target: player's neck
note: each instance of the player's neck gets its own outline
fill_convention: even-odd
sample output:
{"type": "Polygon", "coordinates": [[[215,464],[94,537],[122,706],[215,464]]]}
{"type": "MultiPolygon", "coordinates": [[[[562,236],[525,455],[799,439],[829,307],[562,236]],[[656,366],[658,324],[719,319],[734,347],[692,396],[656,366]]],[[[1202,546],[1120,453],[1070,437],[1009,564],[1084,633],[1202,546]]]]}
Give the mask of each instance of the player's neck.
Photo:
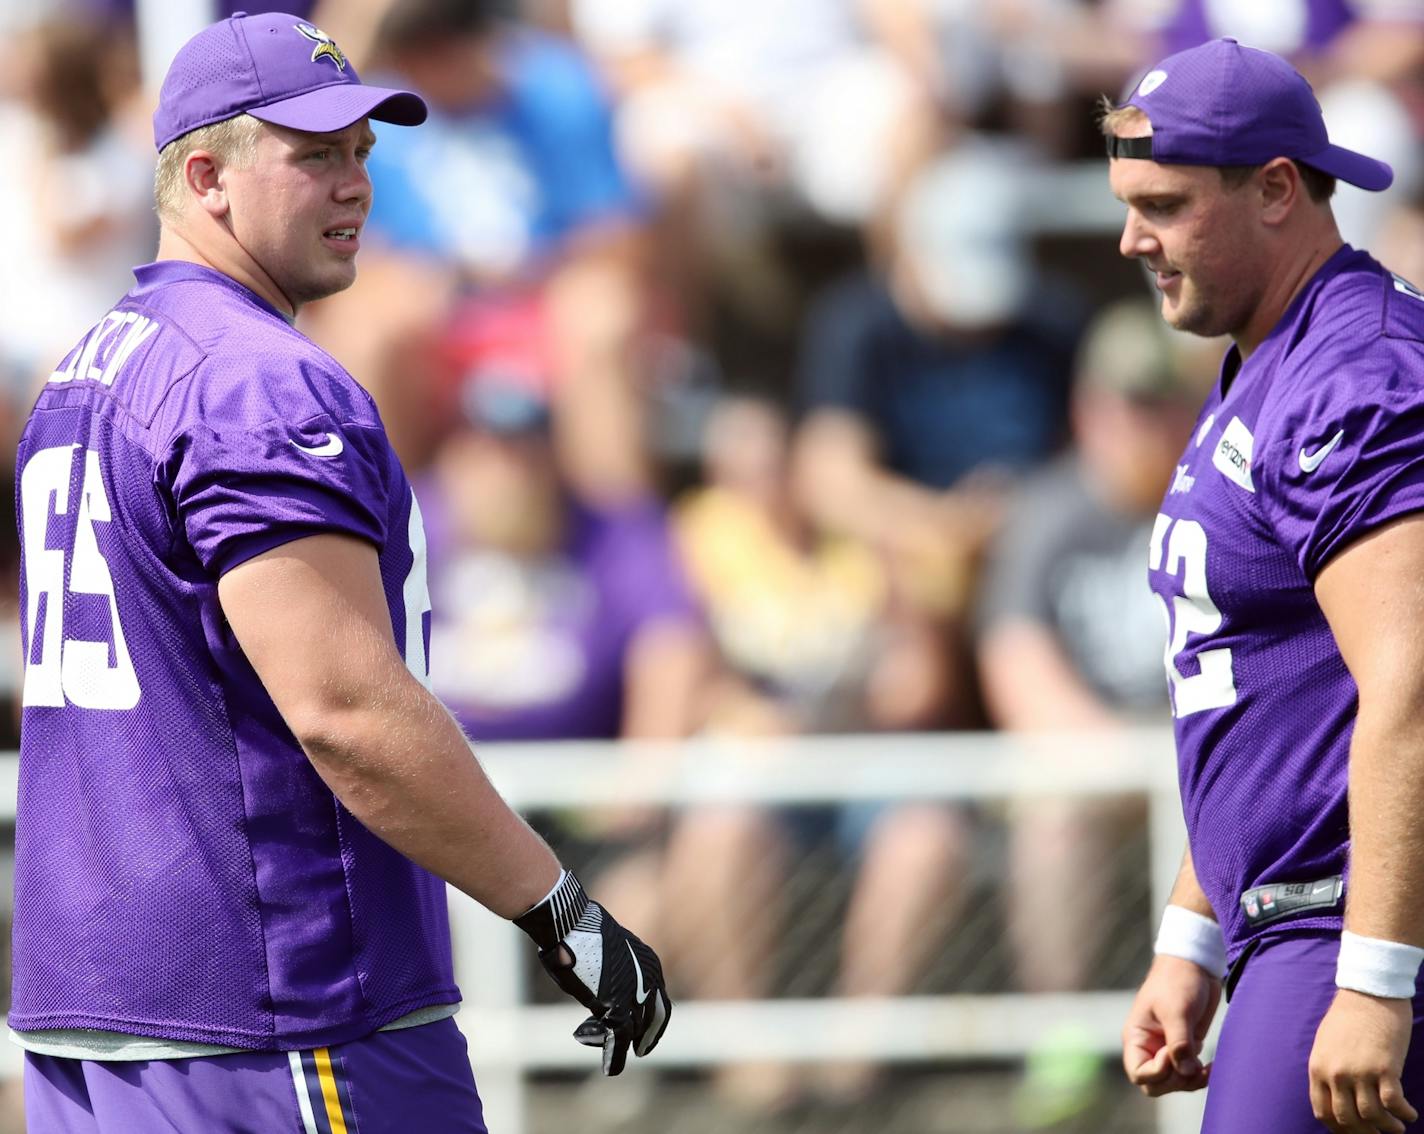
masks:
{"type": "Polygon", "coordinates": [[[297,314],[295,305],[238,245],[231,248],[213,246],[214,242],[197,239],[174,227],[164,224],[161,229],[156,259],[185,261],[200,264],[223,274],[256,294],[279,311],[293,317],[297,314]]]}
{"type": "Polygon", "coordinates": [[[1301,291],[1343,244],[1337,228],[1332,221],[1328,226],[1319,226],[1298,240],[1287,245],[1290,250],[1276,266],[1270,276],[1266,291],[1256,305],[1246,327],[1232,335],[1244,362],[1273,330],[1301,291]]]}

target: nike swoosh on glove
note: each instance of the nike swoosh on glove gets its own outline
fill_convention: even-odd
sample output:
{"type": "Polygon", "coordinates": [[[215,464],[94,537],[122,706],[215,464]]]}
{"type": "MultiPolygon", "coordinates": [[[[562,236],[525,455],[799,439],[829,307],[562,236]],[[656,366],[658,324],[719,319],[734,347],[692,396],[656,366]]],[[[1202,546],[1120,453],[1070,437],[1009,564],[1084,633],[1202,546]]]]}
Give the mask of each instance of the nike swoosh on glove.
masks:
{"type": "Polygon", "coordinates": [[[592,1013],[574,1032],[574,1038],[584,1045],[602,1047],[604,1075],[618,1075],[623,1069],[630,1046],[639,1058],[651,1052],[665,1032],[672,1010],[658,956],[648,945],[622,926],[600,904],[588,898],[576,877],[566,870],[547,898],[513,921],[538,944],[540,962],[558,986],[592,1013]]]}

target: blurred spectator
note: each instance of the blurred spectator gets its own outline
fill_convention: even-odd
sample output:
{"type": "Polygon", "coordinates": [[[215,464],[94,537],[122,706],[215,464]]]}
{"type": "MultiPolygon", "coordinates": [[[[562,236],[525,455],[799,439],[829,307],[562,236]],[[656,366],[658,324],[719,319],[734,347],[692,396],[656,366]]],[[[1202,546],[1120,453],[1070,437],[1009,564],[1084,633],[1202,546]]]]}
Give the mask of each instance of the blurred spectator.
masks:
{"type": "Polygon", "coordinates": [[[723,401],[708,424],[705,446],[706,485],[684,497],[677,509],[677,532],[693,585],[704,606],[729,670],[709,709],[709,728],[759,734],[835,732],[931,727],[938,723],[945,695],[943,647],[931,629],[914,625],[914,613],[893,592],[894,580],[874,551],[852,538],[818,531],[802,510],[806,468],[797,468],[785,418],[772,403],[748,396],[723,401]],[[920,660],[896,663],[911,641],[920,660]],[[896,666],[896,682],[880,675],[885,665],[896,666]]]}
{"type": "Polygon", "coordinates": [[[1142,6],[1132,0],[867,0],[890,39],[901,46],[901,54],[919,60],[915,68],[935,95],[938,104],[951,122],[974,129],[997,128],[1032,142],[1042,155],[1060,159],[1075,156],[1073,145],[1081,133],[1083,109],[1073,98],[1118,88],[1143,56],[1143,37],[1136,28],[1140,17],[1127,10],[1142,6]]]}
{"type": "MultiPolygon", "coordinates": [[[[1097,731],[1170,719],[1162,664],[1163,615],[1147,586],[1144,559],[1163,492],[1190,487],[1172,479],[1203,391],[1187,360],[1207,357],[1198,346],[1190,356],[1147,301],[1130,300],[1106,309],[1090,327],[1078,364],[1072,407],[1074,448],[1022,485],[986,566],[977,653],[991,722],[1012,731],[1097,731]]],[[[1090,989],[1102,946],[1115,930],[1111,913],[1120,863],[1113,856],[1143,817],[1138,802],[1040,798],[1016,800],[1010,808],[1008,923],[1022,987],[1033,994],[1090,989]]],[[[1047,1124],[1090,1102],[1097,1087],[1098,1062],[1069,1051],[1064,1056],[1081,1075],[1066,1074],[1047,1057],[1030,1062],[1035,1070],[1020,1095],[1020,1121],[1047,1124]]]]}
{"type": "MultiPolygon", "coordinates": [[[[747,736],[926,728],[941,725],[950,672],[935,616],[907,605],[878,555],[852,538],[819,532],[799,507],[805,476],[781,411],[765,400],[737,396],[717,407],[707,429],[704,455],[707,484],[684,498],[677,508],[677,529],[693,586],[706,610],[727,669],[710,691],[708,728],[747,736]]],[[[853,808],[840,815],[816,809],[780,813],[749,807],[694,808],[677,820],[670,837],[661,882],[661,941],[681,985],[693,998],[750,999],[771,994],[777,950],[786,922],[787,878],[810,841],[835,835],[857,866],[844,940],[840,983],[846,995],[889,996],[911,989],[959,907],[968,842],[959,812],[946,807],[853,808]]],[[[732,1064],[716,1077],[721,1095],[744,1109],[773,1109],[795,1098],[803,1086],[786,1066],[732,1064]]],[[[835,1085],[842,1092],[869,1090],[873,1068],[843,1069],[835,1085]]]]}
{"type": "Polygon", "coordinates": [[[400,250],[423,254],[451,264],[476,283],[529,281],[557,268],[563,258],[624,235],[639,214],[641,202],[612,149],[610,104],[589,64],[569,42],[502,18],[503,5],[487,0],[394,0],[378,26],[373,47],[375,65],[389,69],[425,96],[432,113],[417,140],[398,131],[382,130],[369,166],[378,190],[369,224],[373,236],[400,250]]]}
{"type": "Polygon", "coordinates": [[[699,334],[727,320],[780,343],[784,325],[795,321],[806,274],[819,254],[852,248],[856,225],[878,226],[884,202],[939,143],[940,125],[936,104],[897,47],[884,40],[885,23],[864,0],[613,0],[569,0],[573,27],[619,90],[617,136],[621,152],[654,194],[659,237],[654,265],[663,291],[675,300],[679,325],[699,334]],[[822,250],[808,258],[789,248],[794,242],[808,242],[815,233],[822,250]]]}
{"type": "MultiPolygon", "coordinates": [[[[304,19],[311,16],[316,5],[313,0],[217,0],[209,0],[207,13],[212,20],[226,19],[238,12],[256,14],[274,12],[290,14],[304,19]]],[[[117,17],[123,20],[131,20],[140,0],[64,0],[75,13],[105,19],[117,17]]]]}
{"type": "Polygon", "coordinates": [[[685,586],[663,515],[651,500],[628,500],[616,506],[588,503],[569,490],[556,463],[548,407],[536,392],[513,381],[481,375],[465,386],[462,407],[469,423],[446,439],[419,494],[428,533],[434,621],[431,628],[434,688],[476,741],[585,738],[673,738],[692,731],[705,654],[702,622],[685,586]]]}
{"type": "Polygon", "coordinates": [[[1248,45],[1275,52],[1292,60],[1318,87],[1345,76],[1388,81],[1407,75],[1424,61],[1424,12],[1414,0],[1277,0],[1271,3],[1227,4],[1214,0],[1177,0],[1161,27],[1160,55],[1171,54],[1220,36],[1230,36],[1248,45]]]}
{"type": "Polygon", "coordinates": [[[0,146],[7,157],[0,171],[0,207],[7,219],[3,277],[0,286],[0,364],[11,400],[20,399],[27,410],[33,384],[43,379],[79,329],[92,324],[130,284],[132,266],[152,259],[158,229],[151,209],[153,158],[147,123],[136,111],[137,73],[132,38],[127,29],[60,12],[17,34],[7,46],[14,99],[0,106],[0,146]]]}
{"type": "Polygon", "coordinates": [[[737,189],[783,189],[792,200],[833,221],[856,223],[874,208],[894,160],[893,146],[917,120],[914,84],[902,61],[869,33],[864,0],[783,0],[778,4],[741,0],[572,0],[573,26],[608,67],[622,93],[619,138],[637,169],[665,191],[710,173],[710,193],[735,196],[737,189]]]}
{"type": "MultiPolygon", "coordinates": [[[[995,527],[1006,480],[1045,460],[1064,439],[1068,377],[1077,325],[1075,302],[1052,292],[1036,272],[1021,224],[1019,154],[977,145],[955,151],[916,177],[897,213],[896,244],[888,275],[857,278],[834,288],[819,301],[806,327],[801,364],[811,516],[823,529],[847,533],[888,555],[919,602],[934,603],[953,622],[966,610],[980,550],[995,527]]],[[[957,723],[967,722],[961,703],[957,723]]]]}

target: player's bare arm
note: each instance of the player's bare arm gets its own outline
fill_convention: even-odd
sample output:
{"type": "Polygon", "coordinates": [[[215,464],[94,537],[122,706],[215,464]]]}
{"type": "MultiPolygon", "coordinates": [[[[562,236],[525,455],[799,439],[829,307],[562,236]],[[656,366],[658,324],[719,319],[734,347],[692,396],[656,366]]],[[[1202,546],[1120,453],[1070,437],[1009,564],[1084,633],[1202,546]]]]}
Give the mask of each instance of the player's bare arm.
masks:
{"type": "Polygon", "coordinates": [[[360,540],[342,535],[317,535],[275,548],[225,573],[218,586],[222,606],[239,644],[319,774],[345,806],[372,831],[407,856],[507,919],[521,914],[543,898],[559,879],[560,864],[538,836],[502,801],[482,771],[458,725],[407,668],[395,644],[374,547],[360,540]]]}
{"type": "MultiPolygon", "coordinates": [[[[1317,579],[1316,594],[1360,693],[1349,763],[1350,881],[1344,928],[1366,940],[1424,946],[1424,836],[1417,819],[1424,802],[1424,550],[1424,518],[1411,515],[1359,540],[1326,565],[1317,579]]],[[[1399,1085],[1413,1021],[1409,997],[1379,997],[1342,987],[1318,1030],[1310,1064],[1312,1102],[1317,1116],[1334,1131],[1401,1131],[1418,1116],[1399,1085]]]]}
{"type": "MultiPolygon", "coordinates": [[[[1123,1063],[1129,1079],[1145,1094],[1154,1097],[1173,1092],[1198,1090],[1207,1085],[1211,1066],[1200,1061],[1202,1046],[1217,1009],[1222,989],[1220,976],[1192,960],[1161,951],[1160,941],[1159,951],[1135,999],[1123,1029],[1123,1063]]],[[[1188,848],[1168,902],[1171,907],[1214,922],[1216,917],[1198,882],[1188,848]]]]}
{"type": "Polygon", "coordinates": [[[541,961],[557,984],[592,1013],[574,1033],[580,1043],[603,1048],[603,1072],[618,1075],[630,1048],[641,1056],[651,1051],[665,1030],[671,1011],[657,955],[587,896],[539,837],[506,805],[487,779],[454,719],[410,672],[396,646],[374,547],[354,537],[319,534],[278,547],[229,570],[219,582],[220,599],[235,636],[295,737],[330,790],[366,827],[401,853],[527,931],[539,947],[541,961]]]}

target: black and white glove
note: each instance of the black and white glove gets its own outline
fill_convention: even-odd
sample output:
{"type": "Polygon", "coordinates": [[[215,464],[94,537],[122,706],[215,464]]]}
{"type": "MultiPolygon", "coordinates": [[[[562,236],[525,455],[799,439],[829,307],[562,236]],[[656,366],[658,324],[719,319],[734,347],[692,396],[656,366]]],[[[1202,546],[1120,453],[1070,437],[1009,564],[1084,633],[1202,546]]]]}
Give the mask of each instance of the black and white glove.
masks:
{"type": "Polygon", "coordinates": [[[535,941],[541,963],[557,985],[593,1013],[574,1031],[574,1038],[584,1045],[603,1048],[602,1070],[606,1076],[622,1072],[630,1045],[638,1057],[648,1054],[659,1042],[670,1018],[672,1006],[665,987],[661,964],[654,950],[619,924],[600,904],[589,899],[574,874],[565,870],[551,894],[513,922],[535,941]]]}

